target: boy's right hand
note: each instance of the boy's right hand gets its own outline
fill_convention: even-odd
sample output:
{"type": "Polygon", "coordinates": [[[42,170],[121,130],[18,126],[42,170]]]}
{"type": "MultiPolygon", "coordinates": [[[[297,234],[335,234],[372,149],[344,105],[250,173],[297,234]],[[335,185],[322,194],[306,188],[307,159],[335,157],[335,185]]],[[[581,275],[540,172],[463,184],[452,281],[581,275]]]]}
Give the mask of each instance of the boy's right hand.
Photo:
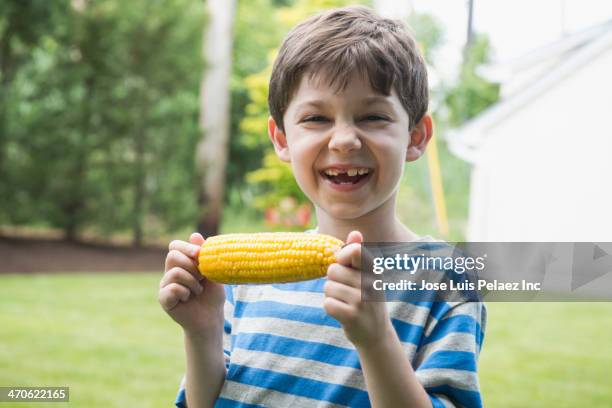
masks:
{"type": "Polygon", "coordinates": [[[199,336],[204,336],[208,335],[217,336],[223,328],[223,310],[225,298],[225,291],[223,285],[205,279],[197,269],[200,246],[205,242],[200,233],[194,233],[189,237],[189,242],[177,240],[173,241],[169,244],[169,250],[165,262],[165,272],[160,284],[158,299],[163,309],[189,334],[199,336]]]}

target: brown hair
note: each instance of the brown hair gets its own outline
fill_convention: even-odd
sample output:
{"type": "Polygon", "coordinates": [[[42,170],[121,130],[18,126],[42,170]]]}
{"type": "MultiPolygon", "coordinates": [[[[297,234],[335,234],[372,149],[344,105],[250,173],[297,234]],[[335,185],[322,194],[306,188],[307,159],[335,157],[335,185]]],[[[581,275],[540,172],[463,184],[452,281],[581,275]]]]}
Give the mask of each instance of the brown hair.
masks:
{"type": "Polygon", "coordinates": [[[392,86],[409,116],[411,130],[426,112],[428,104],[428,91],[426,67],[423,58],[407,28],[401,21],[382,18],[368,8],[360,5],[324,11],[309,18],[292,29],[285,38],[273,67],[269,88],[268,103],[271,114],[279,127],[284,130],[283,116],[304,73],[324,79],[337,92],[345,88],[352,73],[357,70],[367,78],[375,91],[389,96],[392,86]]]}

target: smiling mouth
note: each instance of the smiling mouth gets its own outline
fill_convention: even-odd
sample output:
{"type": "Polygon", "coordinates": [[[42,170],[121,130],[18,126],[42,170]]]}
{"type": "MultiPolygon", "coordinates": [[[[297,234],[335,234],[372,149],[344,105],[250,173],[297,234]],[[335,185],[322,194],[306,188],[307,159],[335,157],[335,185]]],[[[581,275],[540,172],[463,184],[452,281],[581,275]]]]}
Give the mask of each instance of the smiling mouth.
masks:
{"type": "Polygon", "coordinates": [[[356,184],[363,180],[367,178],[372,174],[373,170],[366,168],[355,168],[353,169],[348,169],[344,170],[336,169],[327,169],[320,172],[322,176],[330,181],[335,184],[356,184]]]}

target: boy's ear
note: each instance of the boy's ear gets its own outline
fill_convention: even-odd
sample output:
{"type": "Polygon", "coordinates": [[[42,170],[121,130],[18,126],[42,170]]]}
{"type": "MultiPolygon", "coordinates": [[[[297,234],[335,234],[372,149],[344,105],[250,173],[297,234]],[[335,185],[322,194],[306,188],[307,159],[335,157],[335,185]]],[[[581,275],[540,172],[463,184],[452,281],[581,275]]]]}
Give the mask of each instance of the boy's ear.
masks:
{"type": "Polygon", "coordinates": [[[433,132],[432,118],[429,114],[425,114],[421,120],[416,124],[410,134],[410,143],[408,146],[406,154],[406,161],[410,162],[416,160],[424,154],[428,143],[431,139],[433,132]]]}
{"type": "Polygon", "coordinates": [[[273,145],[277,155],[279,159],[285,162],[290,162],[290,158],[289,151],[285,134],[277,125],[274,119],[270,116],[268,120],[268,131],[269,137],[273,145]]]}

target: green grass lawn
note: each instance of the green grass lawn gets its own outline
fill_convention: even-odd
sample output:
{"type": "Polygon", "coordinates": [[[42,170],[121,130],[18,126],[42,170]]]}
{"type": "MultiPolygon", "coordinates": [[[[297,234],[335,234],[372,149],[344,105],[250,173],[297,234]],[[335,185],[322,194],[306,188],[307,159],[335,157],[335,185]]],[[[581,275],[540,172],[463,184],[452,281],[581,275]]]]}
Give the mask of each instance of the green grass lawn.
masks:
{"type": "MultiPolygon", "coordinates": [[[[46,385],[69,386],[71,403],[37,404],[22,404],[18,407],[157,407],[170,406],[183,371],[182,339],[180,329],[163,313],[156,300],[159,274],[69,274],[63,275],[0,275],[0,385],[46,385]]],[[[612,303],[544,303],[522,304],[498,303],[489,305],[489,323],[480,364],[480,375],[486,407],[612,407],[612,389],[610,381],[612,325],[610,321],[612,303]]]]}
{"type": "Polygon", "coordinates": [[[610,318],[612,311],[612,303],[488,303],[488,313],[489,323],[480,362],[480,378],[486,406],[510,408],[539,407],[612,407],[612,380],[610,375],[612,366],[612,322],[610,318]]]}
{"type": "MultiPolygon", "coordinates": [[[[64,274],[66,275],[0,276],[0,385],[45,385],[70,386],[70,403],[54,403],[47,406],[106,407],[156,407],[171,406],[183,371],[182,335],[179,327],[165,315],[157,302],[157,289],[160,276],[156,274],[64,274]]],[[[46,404],[20,404],[19,407],[41,407],[46,404]]]]}

